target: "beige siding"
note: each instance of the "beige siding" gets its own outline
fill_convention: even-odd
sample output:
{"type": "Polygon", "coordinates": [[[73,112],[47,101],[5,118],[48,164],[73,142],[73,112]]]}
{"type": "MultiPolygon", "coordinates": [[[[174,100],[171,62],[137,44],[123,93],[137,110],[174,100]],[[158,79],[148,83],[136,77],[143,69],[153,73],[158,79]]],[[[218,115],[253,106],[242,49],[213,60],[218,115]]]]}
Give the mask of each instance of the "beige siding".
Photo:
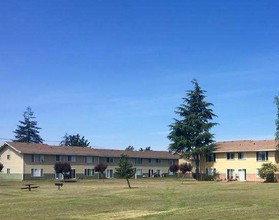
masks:
{"type": "Polygon", "coordinates": [[[206,168],[215,168],[217,173],[219,173],[222,178],[226,178],[227,170],[228,169],[234,169],[237,178],[239,168],[240,169],[246,169],[246,172],[247,180],[253,180],[253,181],[257,180],[261,181],[261,179],[260,178],[256,178],[257,170],[264,163],[272,162],[272,163],[276,164],[276,160],[275,151],[271,152],[268,152],[268,160],[266,161],[257,161],[256,158],[256,152],[246,152],[246,158],[244,159],[238,159],[238,154],[236,151],[234,154],[234,159],[227,159],[227,153],[216,153],[216,161],[214,162],[206,162],[205,157],[202,157],[201,164],[201,173],[205,174],[206,172],[206,168]]]}
{"type": "Polygon", "coordinates": [[[7,169],[10,169],[10,174],[23,174],[23,160],[22,155],[17,152],[13,149],[7,146],[5,146],[1,151],[0,156],[1,154],[0,161],[4,166],[2,173],[7,174],[7,169]],[[10,159],[7,158],[9,157],[10,159]]]}

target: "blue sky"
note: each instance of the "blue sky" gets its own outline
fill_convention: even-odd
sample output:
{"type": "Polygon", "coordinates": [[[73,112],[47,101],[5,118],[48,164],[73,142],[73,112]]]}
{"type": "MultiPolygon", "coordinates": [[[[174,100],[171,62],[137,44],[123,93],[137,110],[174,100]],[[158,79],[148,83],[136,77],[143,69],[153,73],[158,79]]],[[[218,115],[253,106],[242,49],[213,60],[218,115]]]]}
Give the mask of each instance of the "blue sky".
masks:
{"type": "Polygon", "coordinates": [[[51,144],[57,144],[65,133],[74,134],[79,133],[89,140],[92,146],[103,148],[117,148],[122,149],[132,144],[136,149],[149,146],[155,150],[167,150],[169,126],[173,121],[175,108],[181,104],[186,91],[192,89],[191,79],[196,78],[202,88],[207,91],[207,101],[213,103],[219,125],[213,129],[217,141],[248,139],[273,139],[275,131],[276,108],[273,97],[279,93],[279,4],[278,0],[260,1],[224,1],[148,0],[130,1],[81,0],[17,1],[0,1],[0,98],[1,102],[0,115],[0,142],[6,141],[2,138],[14,138],[14,132],[27,106],[31,106],[41,129],[41,137],[51,144]]]}

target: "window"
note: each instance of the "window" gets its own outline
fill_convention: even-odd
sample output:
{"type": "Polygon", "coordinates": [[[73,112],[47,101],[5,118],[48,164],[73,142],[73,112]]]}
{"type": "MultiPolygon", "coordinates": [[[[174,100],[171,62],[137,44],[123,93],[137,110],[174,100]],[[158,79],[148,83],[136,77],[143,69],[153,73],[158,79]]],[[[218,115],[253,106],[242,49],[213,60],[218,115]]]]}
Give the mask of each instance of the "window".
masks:
{"type": "Polygon", "coordinates": [[[234,169],[227,169],[227,179],[234,179],[235,177],[234,169]]]}
{"type": "Polygon", "coordinates": [[[71,162],[76,162],[76,156],[71,155],[69,156],[68,157],[68,161],[71,162]]]}
{"type": "Polygon", "coordinates": [[[42,177],[43,175],[43,169],[32,168],[31,171],[31,177],[42,177]]]}
{"type": "Polygon", "coordinates": [[[94,157],[90,156],[86,156],[85,159],[85,163],[93,163],[94,161],[94,157]]]}
{"type": "Polygon", "coordinates": [[[174,164],[174,160],[170,159],[169,160],[169,164],[172,165],[174,164]]]}
{"type": "Polygon", "coordinates": [[[206,168],[206,175],[209,176],[214,176],[216,173],[216,169],[214,168],[206,168]]]}
{"type": "Polygon", "coordinates": [[[268,152],[267,152],[261,151],[263,152],[258,152],[256,153],[257,161],[267,161],[268,159],[268,152]]]}
{"type": "Polygon", "coordinates": [[[152,163],[152,159],[148,159],[148,162],[151,163],[152,163]]]}
{"type": "Polygon", "coordinates": [[[227,153],[227,160],[233,160],[234,158],[234,153],[227,153]]]}
{"type": "Polygon", "coordinates": [[[7,168],[7,174],[8,174],[12,173],[10,172],[10,168],[7,168]]]}
{"type": "Polygon", "coordinates": [[[94,169],[85,169],[85,173],[84,171],[85,176],[93,176],[94,174],[94,169]]]}
{"type": "Polygon", "coordinates": [[[106,159],[107,163],[113,163],[113,158],[109,157],[107,157],[107,161],[106,159]]]}
{"type": "Polygon", "coordinates": [[[135,164],[142,164],[142,158],[136,158],[135,160],[135,164]]]}
{"type": "Polygon", "coordinates": [[[142,169],[137,169],[136,171],[136,175],[142,175],[142,169]]]}
{"type": "Polygon", "coordinates": [[[43,163],[44,161],[44,155],[38,155],[34,154],[36,155],[32,155],[32,163],[43,163]]]}
{"type": "Polygon", "coordinates": [[[63,157],[60,155],[56,155],[56,161],[63,161],[63,157]]]}
{"type": "Polygon", "coordinates": [[[216,160],[216,155],[214,153],[210,153],[206,155],[206,162],[215,162],[216,160]]]}
{"type": "Polygon", "coordinates": [[[238,159],[246,159],[246,152],[239,152],[238,155],[238,159]]]}
{"type": "Polygon", "coordinates": [[[10,157],[12,156],[8,155],[7,156],[7,160],[10,160],[10,157]]]}
{"type": "Polygon", "coordinates": [[[156,159],[156,163],[159,164],[161,163],[161,160],[160,159],[156,159]]]}

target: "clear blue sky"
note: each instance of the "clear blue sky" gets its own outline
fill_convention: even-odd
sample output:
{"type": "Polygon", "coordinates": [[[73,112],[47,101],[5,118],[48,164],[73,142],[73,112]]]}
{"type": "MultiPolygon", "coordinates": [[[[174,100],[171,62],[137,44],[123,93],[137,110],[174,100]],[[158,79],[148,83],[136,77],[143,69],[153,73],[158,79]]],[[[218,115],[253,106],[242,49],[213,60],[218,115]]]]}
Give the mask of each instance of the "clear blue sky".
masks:
{"type": "Polygon", "coordinates": [[[0,2],[0,98],[1,102],[0,115],[0,138],[15,138],[13,133],[27,106],[31,106],[41,129],[41,136],[47,143],[56,144],[66,132],[73,134],[79,133],[89,140],[94,147],[123,149],[130,144],[137,148],[150,146],[155,150],[167,150],[169,126],[173,121],[175,108],[179,106],[186,91],[192,89],[191,79],[196,78],[203,89],[207,91],[207,101],[214,104],[214,111],[218,116],[215,121],[220,124],[213,130],[217,141],[247,139],[273,139],[275,131],[276,107],[273,101],[279,90],[279,0],[264,0],[260,1],[242,0],[233,1],[147,0],[132,1],[80,0],[66,0],[32,1],[13,0],[0,2]]]}

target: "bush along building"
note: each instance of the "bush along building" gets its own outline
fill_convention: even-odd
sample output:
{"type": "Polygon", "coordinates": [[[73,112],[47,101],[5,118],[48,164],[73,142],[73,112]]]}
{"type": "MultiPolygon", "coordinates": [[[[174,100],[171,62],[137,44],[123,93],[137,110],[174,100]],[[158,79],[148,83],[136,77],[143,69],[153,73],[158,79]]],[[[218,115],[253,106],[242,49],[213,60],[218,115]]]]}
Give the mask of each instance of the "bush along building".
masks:
{"type": "Polygon", "coordinates": [[[169,176],[174,175],[169,170],[170,165],[174,164],[178,164],[179,157],[166,151],[135,151],[113,150],[108,150],[85,147],[63,146],[56,146],[44,144],[40,144],[16,142],[5,142],[0,148],[0,161],[4,166],[0,176],[1,179],[16,179],[20,180],[37,179],[49,179],[62,178],[62,175],[54,172],[54,165],[58,162],[66,162],[71,165],[71,169],[67,177],[73,179],[79,178],[84,179],[101,178],[98,172],[95,172],[94,167],[100,164],[104,164],[108,166],[104,172],[106,178],[115,178],[115,168],[117,168],[122,154],[126,154],[132,163],[135,170],[135,178],[161,176],[169,176]]]}

